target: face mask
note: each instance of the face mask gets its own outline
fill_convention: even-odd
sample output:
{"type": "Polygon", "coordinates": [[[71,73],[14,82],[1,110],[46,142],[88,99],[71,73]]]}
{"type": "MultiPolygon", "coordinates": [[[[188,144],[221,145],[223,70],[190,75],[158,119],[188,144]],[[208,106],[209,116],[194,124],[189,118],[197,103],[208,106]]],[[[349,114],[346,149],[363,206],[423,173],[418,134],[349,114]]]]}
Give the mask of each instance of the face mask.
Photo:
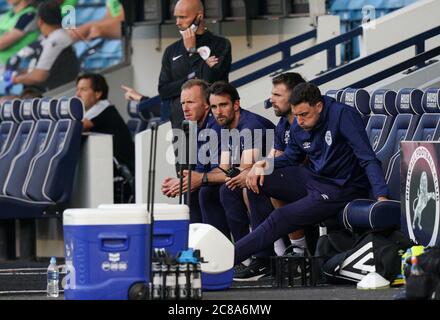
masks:
{"type": "MultiPolygon", "coordinates": [[[[198,23],[196,23],[197,18],[199,18],[199,16],[197,16],[194,20],[190,27],[189,28],[195,33],[197,30],[199,26],[200,21],[200,19],[198,23]]],[[[179,29],[180,34],[183,34],[186,30],[186,29],[182,31],[180,30],[179,29]]]]}

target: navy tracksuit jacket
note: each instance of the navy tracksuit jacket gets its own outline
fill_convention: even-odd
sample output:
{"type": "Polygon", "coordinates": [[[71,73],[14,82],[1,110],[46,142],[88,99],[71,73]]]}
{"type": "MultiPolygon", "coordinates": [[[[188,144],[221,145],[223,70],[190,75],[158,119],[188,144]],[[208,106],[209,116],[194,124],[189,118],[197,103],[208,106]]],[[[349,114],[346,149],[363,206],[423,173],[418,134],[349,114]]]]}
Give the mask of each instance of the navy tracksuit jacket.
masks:
{"type": "Polygon", "coordinates": [[[267,195],[290,203],[271,212],[267,219],[251,233],[236,243],[235,248],[235,262],[239,263],[254,253],[262,250],[272,245],[274,241],[289,233],[320,222],[338,213],[351,200],[362,197],[368,197],[370,186],[375,197],[388,196],[388,189],[386,185],[381,165],[371,147],[360,115],[351,107],[337,102],[332,98],[324,97],[324,106],[317,125],[310,131],[303,130],[295,120],[290,130],[290,141],[283,155],[274,159],[274,171],[271,175],[266,176],[262,190],[267,195]],[[309,162],[306,167],[298,167],[307,155],[309,162]]]}

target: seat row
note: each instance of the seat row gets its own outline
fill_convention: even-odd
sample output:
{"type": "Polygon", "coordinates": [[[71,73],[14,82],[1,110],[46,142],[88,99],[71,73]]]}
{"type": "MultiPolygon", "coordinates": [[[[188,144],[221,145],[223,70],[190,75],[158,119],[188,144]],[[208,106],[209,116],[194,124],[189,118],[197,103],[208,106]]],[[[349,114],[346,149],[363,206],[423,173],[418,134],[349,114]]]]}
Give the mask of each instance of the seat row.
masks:
{"type": "Polygon", "coordinates": [[[339,222],[349,229],[358,228],[375,229],[400,225],[400,194],[401,190],[400,175],[400,141],[437,141],[440,137],[440,89],[430,88],[424,91],[418,89],[406,88],[397,91],[382,89],[376,90],[370,95],[366,90],[349,88],[342,91],[331,90],[327,94],[346,104],[356,108],[365,120],[367,134],[377,157],[381,162],[390,193],[389,200],[379,203],[372,199],[357,200],[349,204],[339,216],[339,222]]]}
{"type": "Polygon", "coordinates": [[[42,98],[44,99],[18,100],[6,101],[0,108],[0,219],[41,217],[52,212],[60,212],[69,200],[72,192],[74,178],[79,158],[84,108],[82,102],[77,98],[63,98],[59,99],[42,98]]]}

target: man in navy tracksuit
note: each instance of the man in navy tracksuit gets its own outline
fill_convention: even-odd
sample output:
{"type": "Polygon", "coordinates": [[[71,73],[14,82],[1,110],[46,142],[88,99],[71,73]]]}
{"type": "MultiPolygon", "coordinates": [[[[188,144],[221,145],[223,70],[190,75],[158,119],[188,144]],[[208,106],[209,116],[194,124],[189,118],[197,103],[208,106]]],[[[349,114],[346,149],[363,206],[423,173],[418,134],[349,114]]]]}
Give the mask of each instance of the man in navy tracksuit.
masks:
{"type": "MultiPolygon", "coordinates": [[[[209,86],[205,81],[198,79],[192,79],[184,83],[181,89],[181,98],[180,100],[185,119],[197,122],[197,153],[204,148],[203,154],[206,158],[197,157],[197,163],[191,175],[190,223],[199,223],[203,222],[201,209],[199,203],[199,193],[202,181],[204,175],[218,167],[218,160],[220,152],[220,127],[216,122],[210,110],[208,99],[208,90],[209,86]]],[[[180,179],[168,177],[162,182],[162,191],[164,195],[171,197],[176,197],[180,191],[180,179]]],[[[188,185],[188,170],[184,170],[183,187],[183,192],[186,193],[188,185]]]]}
{"type": "MultiPolygon", "coordinates": [[[[274,145],[268,156],[272,158],[281,155],[284,151],[288,143],[290,135],[290,127],[293,122],[294,118],[289,99],[293,89],[297,84],[305,82],[299,73],[289,72],[275,76],[272,80],[272,85],[270,102],[276,116],[281,117],[275,129],[274,145]]],[[[249,190],[245,189],[245,193],[248,198],[248,203],[250,218],[251,228],[254,229],[260,225],[267,217],[270,212],[276,207],[280,207],[285,204],[276,199],[271,199],[262,193],[257,194],[249,190]]],[[[245,208],[237,204],[242,202],[238,199],[231,198],[229,201],[224,201],[224,206],[229,208],[228,220],[235,215],[242,215],[241,210],[245,210],[245,208]]],[[[263,250],[254,254],[250,264],[254,264],[255,260],[262,258],[267,258],[275,255],[273,244],[263,250]]],[[[295,246],[299,251],[303,246],[300,245],[304,242],[304,234],[301,229],[296,234],[292,235],[295,242],[295,246]]],[[[284,239],[287,235],[275,242],[276,252],[281,254],[285,252],[286,246],[284,239]]],[[[242,270],[248,272],[253,268],[245,268],[237,266],[234,271],[242,270]]],[[[230,194],[229,197],[239,197],[239,194],[230,194]]],[[[256,279],[247,279],[251,281],[256,279]]]]}
{"type": "MultiPolygon", "coordinates": [[[[267,195],[288,202],[288,205],[274,210],[258,228],[235,244],[235,263],[242,261],[252,254],[265,248],[282,236],[290,232],[302,229],[306,226],[314,225],[337,214],[346,204],[354,199],[368,197],[370,186],[375,197],[379,200],[385,200],[388,192],[381,165],[371,147],[361,119],[356,110],[340,103],[331,98],[322,96],[318,88],[310,83],[304,83],[296,86],[292,93],[291,102],[295,118],[290,130],[290,141],[283,155],[273,159],[274,173],[264,176],[270,166],[269,159],[258,161],[249,172],[246,183],[249,189],[257,193],[261,191],[267,195]],[[307,155],[309,162],[304,168],[299,166],[307,155]]],[[[265,267],[270,263],[266,260],[265,267]]]]}
{"type": "Polygon", "coordinates": [[[204,186],[200,192],[200,206],[202,210],[203,221],[214,226],[226,235],[229,230],[236,242],[249,232],[249,219],[243,197],[243,189],[246,185],[246,175],[258,157],[260,152],[264,152],[266,130],[275,128],[272,122],[261,116],[241,108],[239,95],[237,91],[231,84],[224,82],[216,82],[209,89],[209,99],[212,112],[218,124],[222,127],[221,156],[220,167],[224,170],[234,167],[238,169],[236,177],[226,177],[224,172],[217,169],[206,175],[204,186]],[[231,211],[238,212],[232,216],[231,211]],[[236,139],[232,138],[235,132],[236,139]],[[257,135],[259,129],[261,136],[257,135]]]}

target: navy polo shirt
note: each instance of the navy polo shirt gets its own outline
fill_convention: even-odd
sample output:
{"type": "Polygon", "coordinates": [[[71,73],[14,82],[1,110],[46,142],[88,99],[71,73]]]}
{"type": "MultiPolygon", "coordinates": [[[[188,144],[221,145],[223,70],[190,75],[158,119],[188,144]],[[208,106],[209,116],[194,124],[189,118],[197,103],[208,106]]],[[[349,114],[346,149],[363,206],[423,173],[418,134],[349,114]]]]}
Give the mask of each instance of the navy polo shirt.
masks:
{"type": "Polygon", "coordinates": [[[274,149],[280,151],[284,151],[288,144],[290,140],[290,129],[291,125],[286,117],[281,117],[275,129],[274,149]]]}
{"type": "Polygon", "coordinates": [[[210,111],[202,126],[197,127],[197,162],[196,166],[194,170],[201,173],[205,172],[209,172],[214,168],[218,167],[220,159],[220,141],[221,143],[220,135],[221,127],[217,123],[214,117],[210,111]],[[211,155],[217,154],[215,161],[209,161],[207,164],[205,160],[200,158],[199,152],[203,155],[207,157],[211,157],[211,155]],[[210,142],[213,137],[212,135],[216,135],[216,140],[211,143],[210,142]]]}
{"type": "Polygon", "coordinates": [[[257,148],[261,149],[263,155],[266,155],[266,150],[270,150],[273,145],[272,140],[267,148],[266,145],[266,137],[268,134],[267,130],[275,130],[275,125],[268,119],[250,111],[240,108],[240,118],[236,128],[230,129],[222,126],[222,151],[227,151],[231,152],[231,163],[235,165],[240,165],[240,157],[243,151],[257,148]],[[233,137],[232,132],[236,129],[240,135],[239,143],[233,137]]]}
{"type": "Polygon", "coordinates": [[[274,168],[280,168],[292,165],[299,165],[307,155],[309,159],[308,167],[312,175],[312,179],[326,183],[334,184],[338,186],[353,186],[367,188],[371,187],[375,197],[388,195],[388,190],[381,165],[370,145],[361,117],[355,109],[340,103],[329,97],[324,97],[324,106],[317,124],[312,130],[306,131],[301,128],[295,119],[290,130],[290,142],[282,155],[274,159],[274,168]]]}

